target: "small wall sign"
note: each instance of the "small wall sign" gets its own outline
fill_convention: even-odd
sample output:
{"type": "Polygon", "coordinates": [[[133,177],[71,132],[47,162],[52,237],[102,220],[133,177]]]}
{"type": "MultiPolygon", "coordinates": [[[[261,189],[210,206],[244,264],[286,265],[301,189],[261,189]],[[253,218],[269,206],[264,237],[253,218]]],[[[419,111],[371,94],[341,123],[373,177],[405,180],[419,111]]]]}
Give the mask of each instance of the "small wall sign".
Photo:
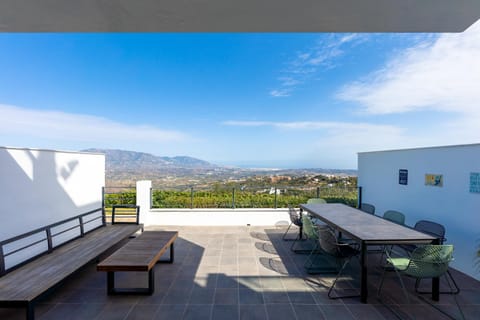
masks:
{"type": "Polygon", "coordinates": [[[399,169],[399,184],[402,185],[407,185],[408,183],[408,170],[404,169],[399,169]]]}
{"type": "Polygon", "coordinates": [[[470,192],[473,193],[480,193],[480,173],[479,173],[474,172],[470,173],[470,192]]]}
{"type": "Polygon", "coordinates": [[[425,185],[430,186],[444,187],[443,186],[443,175],[439,174],[425,174],[425,185]]]}

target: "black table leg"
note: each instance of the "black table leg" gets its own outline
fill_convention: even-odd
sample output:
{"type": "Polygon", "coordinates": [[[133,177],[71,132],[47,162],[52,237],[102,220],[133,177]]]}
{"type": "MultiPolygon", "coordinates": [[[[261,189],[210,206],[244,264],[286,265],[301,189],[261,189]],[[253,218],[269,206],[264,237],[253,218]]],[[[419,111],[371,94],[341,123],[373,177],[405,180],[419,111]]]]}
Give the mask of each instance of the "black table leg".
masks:
{"type": "Polygon", "coordinates": [[[360,299],[362,303],[367,303],[368,290],[367,289],[367,247],[364,241],[362,241],[361,244],[360,262],[361,266],[361,297],[360,299]]]}
{"type": "MultiPolygon", "coordinates": [[[[432,300],[437,301],[439,301],[440,293],[440,281],[439,277],[434,277],[436,278],[432,278],[432,300]]],[[[435,245],[441,244],[440,243],[440,239],[436,239],[436,240],[431,243],[435,245]]]]}

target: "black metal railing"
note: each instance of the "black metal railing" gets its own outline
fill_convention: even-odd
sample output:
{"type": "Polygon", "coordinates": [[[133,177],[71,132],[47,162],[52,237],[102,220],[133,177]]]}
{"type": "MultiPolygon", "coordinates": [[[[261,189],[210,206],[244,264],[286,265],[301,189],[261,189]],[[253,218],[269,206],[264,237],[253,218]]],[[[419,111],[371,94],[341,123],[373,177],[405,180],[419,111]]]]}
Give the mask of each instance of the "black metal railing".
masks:
{"type": "MultiPolygon", "coordinates": [[[[305,202],[310,198],[323,198],[329,202],[338,202],[357,207],[361,200],[361,187],[343,186],[319,186],[315,187],[297,186],[257,186],[217,188],[203,188],[191,186],[186,186],[173,189],[158,188],[150,190],[150,208],[186,209],[209,208],[286,208],[290,205],[296,206],[305,202]]],[[[104,195],[105,216],[110,217],[112,205],[136,205],[136,192],[135,187],[106,187],[104,195]]]]}
{"type": "Polygon", "coordinates": [[[325,199],[329,202],[341,202],[356,207],[358,204],[359,188],[355,187],[294,187],[266,186],[264,187],[250,187],[215,189],[196,189],[192,187],[181,189],[152,189],[151,194],[151,200],[152,208],[234,208],[287,208],[289,204],[295,206],[301,203],[305,203],[309,198],[315,198],[320,197],[325,199]]]}
{"type": "Polygon", "coordinates": [[[103,213],[103,208],[99,208],[80,215],[69,218],[31,231],[0,242],[0,276],[15,269],[44,254],[50,252],[57,247],[61,245],[83,236],[87,233],[105,225],[103,213]],[[6,259],[18,255],[18,262],[13,262],[11,266],[6,266],[6,259]],[[96,220],[101,220],[101,222],[94,224],[96,220]],[[29,248],[33,253],[28,252],[29,248]]]}

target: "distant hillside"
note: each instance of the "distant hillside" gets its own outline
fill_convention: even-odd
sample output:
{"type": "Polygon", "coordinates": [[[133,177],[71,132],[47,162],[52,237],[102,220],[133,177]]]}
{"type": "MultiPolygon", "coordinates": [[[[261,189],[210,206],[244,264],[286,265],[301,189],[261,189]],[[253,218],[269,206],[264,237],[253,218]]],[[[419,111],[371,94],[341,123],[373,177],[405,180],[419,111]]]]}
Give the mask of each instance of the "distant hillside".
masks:
{"type": "Polygon", "coordinates": [[[197,188],[207,189],[219,184],[247,182],[250,177],[257,182],[267,181],[269,183],[274,180],[279,179],[284,183],[290,182],[299,185],[303,185],[315,182],[318,175],[350,176],[356,176],[356,170],[320,169],[257,169],[219,166],[210,163],[206,161],[186,156],[165,157],[139,152],[120,150],[91,148],[83,151],[101,153],[106,154],[106,187],[133,186],[137,180],[151,180],[154,186],[158,188],[188,188],[193,185],[197,188]],[[285,180],[282,176],[292,177],[285,180]]]}
{"type": "Polygon", "coordinates": [[[106,156],[106,164],[107,170],[112,169],[125,169],[129,171],[156,170],[164,168],[182,168],[191,169],[200,168],[204,169],[209,168],[214,168],[215,166],[209,162],[191,157],[185,156],[165,157],[157,156],[147,153],[121,150],[107,149],[98,149],[92,148],[82,151],[91,152],[104,153],[106,156]]]}

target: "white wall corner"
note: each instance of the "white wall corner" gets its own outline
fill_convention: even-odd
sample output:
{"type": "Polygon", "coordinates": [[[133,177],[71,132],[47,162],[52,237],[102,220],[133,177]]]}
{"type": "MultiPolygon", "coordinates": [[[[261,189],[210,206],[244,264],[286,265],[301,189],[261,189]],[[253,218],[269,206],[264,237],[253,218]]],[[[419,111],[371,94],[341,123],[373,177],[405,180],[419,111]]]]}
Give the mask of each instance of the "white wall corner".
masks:
{"type": "Polygon", "coordinates": [[[147,225],[148,223],[149,215],[151,207],[151,192],[152,182],[149,180],[142,180],[136,182],[136,203],[140,208],[140,223],[147,225]]]}

